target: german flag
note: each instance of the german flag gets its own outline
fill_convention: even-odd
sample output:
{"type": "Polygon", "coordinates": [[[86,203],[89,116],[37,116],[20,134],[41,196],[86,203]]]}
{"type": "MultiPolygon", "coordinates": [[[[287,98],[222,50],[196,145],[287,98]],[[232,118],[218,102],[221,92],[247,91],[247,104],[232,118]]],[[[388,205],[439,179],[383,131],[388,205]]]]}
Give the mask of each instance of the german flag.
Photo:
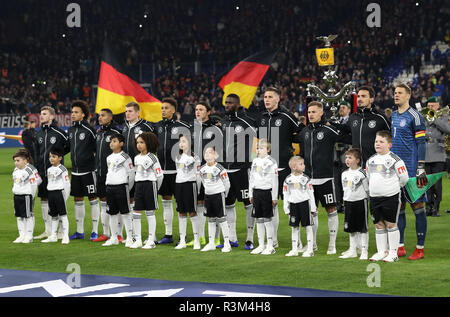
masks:
{"type": "Polygon", "coordinates": [[[138,103],[141,109],[140,113],[140,117],[153,122],[157,122],[162,120],[161,109],[161,101],[152,96],[141,86],[134,80],[126,74],[126,69],[118,58],[118,54],[115,53],[107,40],[104,45],[103,56],[101,64],[98,86],[96,105],[96,113],[99,113],[101,109],[106,108],[110,109],[115,114],[124,113],[126,104],[133,101],[138,103]]]}
{"type": "Polygon", "coordinates": [[[249,108],[260,83],[270,66],[277,52],[271,50],[269,51],[265,51],[259,52],[243,60],[233,67],[227,74],[223,76],[218,85],[224,90],[223,103],[225,105],[225,98],[230,94],[235,94],[240,97],[241,105],[247,108],[249,108]]]}

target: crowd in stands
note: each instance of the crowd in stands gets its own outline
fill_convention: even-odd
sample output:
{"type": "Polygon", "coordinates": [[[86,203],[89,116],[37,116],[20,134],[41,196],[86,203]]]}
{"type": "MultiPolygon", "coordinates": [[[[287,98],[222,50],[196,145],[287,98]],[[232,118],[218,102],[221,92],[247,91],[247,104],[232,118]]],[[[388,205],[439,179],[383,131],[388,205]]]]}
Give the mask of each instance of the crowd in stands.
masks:
{"type": "MultiPolygon", "coordinates": [[[[314,82],[322,85],[323,69],[316,64],[314,48],[324,45],[315,38],[322,35],[338,34],[338,38],[333,41],[338,75],[337,89],[351,79],[358,85],[372,85],[377,93],[375,104],[382,109],[393,107],[393,84],[387,78],[385,70],[390,64],[401,59],[406,67],[413,66],[415,72],[420,74],[414,92],[412,104],[425,101],[430,96],[441,96],[445,105],[449,102],[450,50],[438,53],[430,49],[436,40],[450,43],[450,13],[443,0],[422,1],[379,1],[381,8],[381,27],[367,27],[366,20],[369,13],[366,8],[371,1],[330,1],[310,0],[299,2],[294,0],[272,1],[268,0],[248,1],[207,0],[133,1],[133,5],[121,0],[110,0],[106,6],[102,1],[84,0],[77,1],[81,9],[81,28],[69,28],[66,24],[66,2],[54,0],[30,1],[18,0],[4,3],[0,15],[0,113],[19,114],[37,112],[43,105],[52,104],[58,112],[69,112],[72,99],[85,99],[95,108],[95,91],[92,86],[97,84],[103,44],[106,35],[125,53],[125,64],[138,78],[140,65],[152,64],[158,73],[151,82],[150,93],[158,99],[173,95],[178,100],[181,114],[192,114],[197,100],[206,98],[217,113],[223,112],[222,101],[223,92],[218,85],[225,65],[231,66],[248,56],[268,46],[278,50],[277,57],[258,90],[263,91],[267,85],[276,85],[282,89],[282,104],[294,112],[304,112],[307,83],[314,82]],[[440,64],[444,67],[438,72],[428,75],[419,72],[421,64],[440,64]],[[196,61],[202,66],[200,72],[195,73],[182,66],[196,61]],[[210,69],[213,63],[221,67],[210,69]]],[[[252,110],[262,106],[262,100],[257,93],[252,110]]]]}

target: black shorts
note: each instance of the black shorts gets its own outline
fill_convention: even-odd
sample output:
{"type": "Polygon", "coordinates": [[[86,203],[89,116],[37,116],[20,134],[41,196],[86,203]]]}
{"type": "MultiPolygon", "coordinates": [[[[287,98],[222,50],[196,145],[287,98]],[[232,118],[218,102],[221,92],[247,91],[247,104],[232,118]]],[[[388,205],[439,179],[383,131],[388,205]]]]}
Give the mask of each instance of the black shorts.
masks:
{"type": "Polygon", "coordinates": [[[290,213],[289,216],[289,226],[293,227],[297,227],[301,224],[302,227],[310,226],[313,223],[309,205],[309,201],[308,200],[303,202],[297,203],[290,203],[289,206],[290,213]]]}
{"type": "Polygon", "coordinates": [[[135,191],[134,196],[134,210],[140,211],[144,211],[157,210],[158,208],[157,184],[157,183],[153,181],[138,181],[140,182],[135,182],[134,187],[135,191]]]}
{"type": "Polygon", "coordinates": [[[102,176],[100,176],[97,174],[96,173],[97,185],[96,191],[97,189],[97,197],[102,198],[106,197],[106,183],[105,185],[106,179],[106,175],[102,176]]]}
{"type": "Polygon", "coordinates": [[[108,207],[107,213],[111,215],[117,215],[118,213],[122,214],[126,214],[130,212],[130,206],[129,208],[130,201],[129,190],[129,186],[125,184],[119,185],[106,185],[106,196],[108,207]]]}
{"type": "Polygon", "coordinates": [[[333,179],[330,179],[330,180],[321,185],[313,185],[315,201],[317,207],[319,206],[319,202],[321,203],[323,207],[335,206],[336,204],[336,197],[335,192],[334,183],[333,179]]]}
{"type": "Polygon", "coordinates": [[[241,169],[235,172],[229,173],[228,172],[228,176],[230,181],[230,188],[225,202],[227,207],[235,204],[236,198],[239,202],[243,202],[245,206],[250,205],[248,187],[249,189],[249,178],[248,169],[241,169]]]}
{"type": "Polygon", "coordinates": [[[15,216],[17,217],[24,218],[28,218],[33,216],[33,212],[34,200],[31,195],[14,195],[14,206],[15,216]]]}
{"type": "Polygon", "coordinates": [[[223,193],[217,193],[219,194],[207,195],[205,193],[205,216],[211,218],[221,218],[225,216],[225,194],[223,193]]]}
{"type": "Polygon", "coordinates": [[[96,196],[96,172],[89,172],[88,174],[82,175],[72,175],[71,182],[71,191],[70,195],[76,197],[96,196]]]}
{"type": "Polygon", "coordinates": [[[67,215],[67,213],[66,202],[64,198],[63,191],[61,190],[54,190],[52,191],[48,191],[48,195],[49,215],[52,217],[56,217],[60,216],[67,215]]]}
{"type": "Polygon", "coordinates": [[[271,189],[267,190],[253,189],[253,208],[252,217],[257,218],[272,218],[273,216],[272,193],[271,189]]]}
{"type": "Polygon", "coordinates": [[[370,197],[370,211],[373,222],[375,224],[382,220],[387,221],[393,223],[397,223],[399,213],[401,205],[401,198],[399,193],[395,195],[390,197],[370,197]]]}
{"type": "Polygon", "coordinates": [[[176,174],[164,174],[163,181],[160,188],[158,192],[159,195],[164,196],[171,196],[175,195],[176,185],[176,174]]]}
{"type": "Polygon", "coordinates": [[[368,200],[366,199],[356,201],[344,201],[344,232],[350,233],[359,232],[365,233],[368,232],[368,200]]]}
{"type": "MultiPolygon", "coordinates": [[[[41,184],[38,187],[38,197],[43,198],[47,198],[48,196],[47,186],[48,184],[48,178],[45,176],[41,176],[42,180],[41,184]]],[[[45,174],[41,174],[39,175],[43,175],[45,174]]]]}
{"type": "Polygon", "coordinates": [[[183,183],[176,183],[175,189],[175,193],[176,207],[177,212],[182,213],[197,212],[197,182],[185,182],[183,183]]]}

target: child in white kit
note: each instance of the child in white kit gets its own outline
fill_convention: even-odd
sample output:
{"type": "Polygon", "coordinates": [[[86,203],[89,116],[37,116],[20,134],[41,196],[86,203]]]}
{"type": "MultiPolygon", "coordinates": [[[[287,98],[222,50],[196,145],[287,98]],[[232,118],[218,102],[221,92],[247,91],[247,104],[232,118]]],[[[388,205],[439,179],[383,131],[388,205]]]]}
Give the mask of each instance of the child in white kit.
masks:
{"type": "Polygon", "coordinates": [[[258,141],[257,150],[258,156],[253,160],[250,173],[249,186],[249,199],[254,207],[252,217],[256,218],[257,225],[258,247],[251,251],[251,254],[260,254],[267,255],[274,254],[275,250],[273,244],[273,240],[274,230],[272,222],[273,212],[273,207],[277,206],[278,200],[278,169],[276,161],[269,155],[271,144],[267,139],[262,139],[258,141]],[[264,242],[267,231],[267,247],[264,242]]]}
{"type": "Polygon", "coordinates": [[[193,250],[198,250],[201,248],[199,238],[199,218],[196,213],[197,207],[197,198],[199,186],[198,181],[198,172],[200,165],[200,159],[196,156],[192,155],[191,148],[191,143],[188,137],[181,135],[179,141],[179,149],[180,153],[175,160],[177,171],[175,189],[176,209],[179,214],[179,228],[180,240],[175,249],[182,249],[186,248],[187,214],[189,214],[192,225],[194,240],[193,250]]]}
{"type": "Polygon", "coordinates": [[[288,161],[292,172],[285,180],[283,186],[283,205],[285,213],[289,215],[289,224],[292,229],[292,250],[285,256],[298,256],[299,248],[298,250],[300,230],[299,225],[305,228],[307,240],[306,250],[303,252],[302,257],[311,257],[314,255],[313,248],[313,231],[312,227],[313,221],[313,215],[317,212],[317,208],[315,202],[313,186],[309,177],[303,174],[305,170],[304,159],[298,156],[294,156],[288,161]]]}
{"type": "Polygon", "coordinates": [[[38,185],[42,182],[42,180],[36,168],[31,164],[33,161],[30,152],[25,149],[19,149],[18,152],[12,157],[16,166],[12,174],[13,180],[13,186],[12,191],[14,195],[14,209],[18,227],[19,237],[12,242],[14,243],[30,243],[33,241],[34,221],[33,209],[34,201],[38,185]]]}
{"type": "Polygon", "coordinates": [[[135,239],[130,248],[136,248],[151,249],[156,247],[155,243],[156,221],[155,211],[158,210],[158,191],[163,181],[163,175],[159,161],[156,155],[158,147],[158,138],[153,132],[145,132],[136,137],[136,150],[141,153],[134,157],[134,164],[136,172],[135,177],[134,209],[133,214],[133,228],[135,239]],[[148,221],[149,235],[146,244],[142,247],[141,226],[141,214],[144,210],[148,221]]]}
{"type": "Polygon", "coordinates": [[[369,180],[370,208],[372,217],[376,230],[375,235],[377,248],[377,252],[368,260],[373,261],[395,262],[399,260],[397,253],[400,239],[400,235],[397,223],[401,205],[401,187],[405,186],[409,179],[407,170],[404,162],[395,154],[390,151],[392,144],[392,136],[390,131],[378,131],[376,134],[375,145],[375,149],[377,153],[368,159],[366,165],[366,169],[369,180]]]}
{"type": "Polygon", "coordinates": [[[66,202],[70,194],[70,190],[71,186],[68,171],[61,163],[63,156],[63,150],[56,149],[52,149],[49,154],[49,160],[52,165],[47,171],[48,180],[47,189],[48,193],[49,215],[52,218],[51,223],[51,235],[46,239],[40,242],[45,243],[56,242],[58,241],[57,237],[58,225],[60,221],[61,223],[63,236],[62,240],[62,244],[69,244],[69,224],[67,214],[66,202]]]}
{"type": "Polygon", "coordinates": [[[216,249],[215,238],[216,228],[216,224],[220,226],[224,239],[224,246],[221,251],[224,252],[231,252],[231,246],[229,240],[229,229],[225,214],[225,198],[228,194],[230,187],[230,182],[225,168],[220,164],[216,162],[218,155],[213,147],[206,148],[204,156],[207,163],[201,167],[199,172],[199,176],[203,184],[205,191],[205,206],[206,212],[205,216],[208,217],[208,225],[209,243],[200,251],[210,251],[216,249]]]}
{"type": "Polygon", "coordinates": [[[368,260],[368,243],[369,239],[368,230],[368,192],[369,192],[367,175],[365,170],[359,166],[361,155],[359,148],[350,148],[345,154],[345,162],[348,168],[342,174],[341,178],[342,182],[345,218],[344,223],[344,231],[349,233],[349,249],[342,253],[339,258],[356,258],[358,245],[361,244],[361,253],[360,260],[368,260]]]}
{"type": "Polygon", "coordinates": [[[124,145],[124,138],[122,134],[114,134],[110,140],[110,146],[112,153],[107,158],[107,162],[108,170],[105,183],[106,185],[106,193],[107,203],[109,208],[107,212],[110,216],[111,236],[102,246],[119,245],[118,237],[120,228],[119,225],[119,212],[125,225],[127,236],[125,247],[129,247],[133,244],[132,235],[133,231],[132,224],[132,220],[130,210],[130,198],[129,193],[134,184],[134,180],[135,176],[133,164],[130,157],[122,149],[124,145]]]}

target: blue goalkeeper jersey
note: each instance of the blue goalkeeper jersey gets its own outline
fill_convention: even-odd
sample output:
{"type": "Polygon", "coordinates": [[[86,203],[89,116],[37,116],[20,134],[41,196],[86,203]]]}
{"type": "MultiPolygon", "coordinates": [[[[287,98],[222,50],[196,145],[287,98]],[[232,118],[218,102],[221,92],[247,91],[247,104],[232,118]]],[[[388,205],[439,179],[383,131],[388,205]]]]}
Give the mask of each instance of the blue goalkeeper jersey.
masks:
{"type": "Polygon", "coordinates": [[[424,119],[421,113],[410,106],[406,111],[400,114],[397,109],[391,116],[391,130],[393,139],[391,151],[400,157],[406,165],[409,177],[415,177],[417,166],[419,160],[425,160],[426,142],[425,136],[426,128],[424,119]]]}

